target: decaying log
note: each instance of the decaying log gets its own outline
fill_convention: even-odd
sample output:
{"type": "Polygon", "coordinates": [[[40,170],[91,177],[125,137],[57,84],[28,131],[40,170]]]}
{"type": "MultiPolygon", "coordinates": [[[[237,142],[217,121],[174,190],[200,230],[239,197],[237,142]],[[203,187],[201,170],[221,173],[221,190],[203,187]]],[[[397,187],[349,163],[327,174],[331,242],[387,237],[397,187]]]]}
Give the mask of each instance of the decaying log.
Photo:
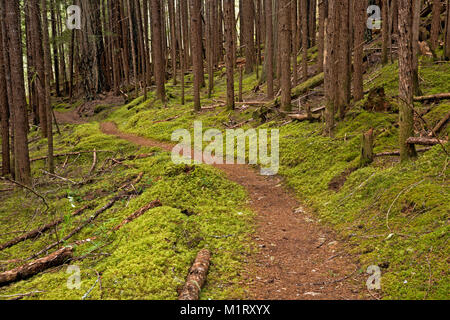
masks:
{"type": "Polygon", "coordinates": [[[431,137],[436,136],[441,130],[443,128],[450,118],[450,111],[449,111],[444,118],[440,120],[432,130],[432,132],[430,132],[428,136],[431,137]]]}
{"type": "MultiPolygon", "coordinates": [[[[18,237],[0,245],[0,251],[13,246],[19,243],[29,239],[33,239],[38,237],[43,233],[49,230],[62,223],[64,221],[62,218],[36,229],[33,230],[18,237]]],[[[84,206],[71,214],[72,218],[79,215],[86,210],[89,206],[84,206]]]]}
{"type": "Polygon", "coordinates": [[[121,162],[126,161],[131,161],[143,159],[151,157],[155,155],[155,153],[153,152],[151,153],[146,154],[132,155],[127,157],[115,159],[113,159],[121,162]]]}
{"type": "Polygon", "coordinates": [[[414,97],[414,101],[417,102],[431,101],[435,101],[447,99],[450,99],[450,93],[441,93],[439,94],[423,96],[420,96],[414,97]]]}
{"type": "Polygon", "coordinates": [[[196,258],[194,263],[190,269],[184,286],[178,300],[198,300],[199,298],[200,292],[206,280],[207,275],[210,263],[211,254],[209,250],[203,248],[198,254],[196,258]]]}
{"type": "Polygon", "coordinates": [[[31,277],[52,267],[58,266],[64,263],[73,256],[73,251],[72,247],[66,247],[61,249],[60,249],[49,255],[26,264],[11,270],[0,273],[0,287],[4,286],[17,281],[26,279],[31,277]]]}
{"type": "MultiPolygon", "coordinates": [[[[324,82],[324,73],[320,73],[315,76],[300,84],[292,89],[291,94],[292,98],[296,98],[304,94],[310,90],[315,88],[323,84],[324,82]]],[[[269,106],[273,104],[276,106],[280,105],[281,101],[281,97],[277,97],[279,98],[275,99],[274,103],[269,103],[269,106]]]]}
{"type": "Polygon", "coordinates": [[[299,121],[318,121],[322,118],[321,117],[320,115],[306,114],[289,114],[288,117],[294,120],[299,121]]]}
{"type": "Polygon", "coordinates": [[[444,144],[448,142],[445,140],[440,140],[435,138],[419,137],[409,137],[406,142],[409,144],[425,145],[429,146],[433,146],[439,144],[444,144]]]}
{"type": "Polygon", "coordinates": [[[53,243],[48,246],[40,251],[27,258],[27,260],[30,260],[35,258],[42,254],[59,245],[63,243],[69,239],[82,230],[85,226],[89,224],[94,220],[103,212],[107,210],[113,206],[122,196],[118,195],[120,196],[116,196],[112,199],[104,206],[96,211],[92,216],[81,223],[78,227],[73,230],[66,236],[60,240],[53,243]]]}
{"type": "MultiPolygon", "coordinates": [[[[95,153],[93,152],[102,153],[113,153],[113,151],[101,150],[95,150],[97,151],[91,150],[93,151],[89,151],[71,152],[59,154],[55,154],[54,156],[55,158],[60,157],[70,156],[75,155],[79,155],[89,153],[95,153]]],[[[47,159],[47,156],[44,156],[33,159],[31,159],[30,162],[34,162],[47,159]]]]}
{"type": "Polygon", "coordinates": [[[120,229],[120,228],[141,216],[145,213],[151,209],[162,206],[162,203],[158,200],[156,200],[151,202],[137,211],[135,212],[124,220],[112,230],[116,231],[120,229]]]}
{"type": "MultiPolygon", "coordinates": [[[[392,156],[400,156],[400,151],[394,151],[390,152],[383,152],[375,154],[374,153],[374,157],[392,156]]],[[[432,149],[431,147],[426,147],[428,148],[417,149],[416,152],[421,153],[428,151],[432,149]]]]}
{"type": "Polygon", "coordinates": [[[373,162],[374,157],[373,152],[373,144],[374,140],[373,133],[374,131],[375,130],[371,129],[367,132],[362,134],[361,141],[361,146],[362,144],[361,150],[360,167],[363,167],[373,162]]]}

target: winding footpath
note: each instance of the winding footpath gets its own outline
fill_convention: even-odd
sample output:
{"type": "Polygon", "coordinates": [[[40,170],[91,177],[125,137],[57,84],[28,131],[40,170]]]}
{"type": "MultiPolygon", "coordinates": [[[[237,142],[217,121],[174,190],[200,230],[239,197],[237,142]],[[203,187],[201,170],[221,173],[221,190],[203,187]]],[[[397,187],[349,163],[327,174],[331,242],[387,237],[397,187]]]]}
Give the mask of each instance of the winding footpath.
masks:
{"type": "MultiPolygon", "coordinates": [[[[257,228],[252,236],[258,250],[247,258],[246,272],[243,276],[243,285],[249,287],[246,299],[272,299],[276,300],[315,299],[367,299],[367,293],[364,289],[366,275],[360,275],[356,257],[346,254],[348,250],[343,242],[338,241],[335,232],[316,221],[306,208],[302,207],[291,190],[287,190],[279,176],[262,176],[254,169],[246,165],[213,165],[227,174],[228,179],[243,186],[247,191],[250,199],[249,206],[256,214],[255,223],[257,228]]],[[[174,145],[126,133],[120,132],[115,123],[107,122],[101,124],[102,132],[141,146],[158,147],[166,151],[171,151],[174,145]]]]}

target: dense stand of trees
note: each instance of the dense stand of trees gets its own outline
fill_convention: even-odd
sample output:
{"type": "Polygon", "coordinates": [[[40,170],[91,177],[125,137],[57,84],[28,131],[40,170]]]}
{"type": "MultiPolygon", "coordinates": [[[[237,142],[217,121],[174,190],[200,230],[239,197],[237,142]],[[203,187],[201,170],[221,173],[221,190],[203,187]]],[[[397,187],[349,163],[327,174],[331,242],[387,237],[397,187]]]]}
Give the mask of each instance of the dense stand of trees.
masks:
{"type": "Polygon", "coordinates": [[[193,72],[194,109],[200,111],[202,88],[206,86],[205,73],[209,74],[207,90],[210,96],[214,90],[214,71],[225,65],[227,84],[227,107],[234,110],[236,99],[234,89],[235,76],[240,56],[246,75],[256,71],[261,83],[267,83],[266,91],[268,102],[279,95],[282,111],[291,111],[291,90],[300,83],[319,73],[324,72],[324,88],[326,103],[325,134],[332,137],[337,119],[343,119],[352,102],[363,99],[364,49],[364,44],[376,31],[367,29],[367,6],[375,4],[381,8],[381,62],[385,64],[393,61],[393,47],[398,46],[399,69],[400,141],[402,160],[416,156],[414,145],[405,142],[413,133],[413,96],[420,94],[418,70],[419,40],[426,41],[436,58],[441,51],[444,59],[450,59],[450,25],[449,0],[188,0],[74,0],[81,9],[81,30],[69,30],[66,26],[68,0],[0,0],[0,104],[2,151],[2,175],[11,175],[19,182],[30,184],[31,178],[27,139],[30,126],[35,125],[48,140],[48,170],[53,173],[53,128],[54,118],[51,105],[52,96],[83,97],[87,100],[96,99],[101,92],[111,91],[116,95],[130,96],[145,95],[155,85],[158,99],[167,102],[165,87],[170,79],[175,86],[180,81],[184,105],[185,73],[193,72]],[[420,33],[421,15],[428,10],[432,19],[427,37],[420,33]],[[314,66],[310,61],[309,49],[317,46],[317,61],[314,66]]]}

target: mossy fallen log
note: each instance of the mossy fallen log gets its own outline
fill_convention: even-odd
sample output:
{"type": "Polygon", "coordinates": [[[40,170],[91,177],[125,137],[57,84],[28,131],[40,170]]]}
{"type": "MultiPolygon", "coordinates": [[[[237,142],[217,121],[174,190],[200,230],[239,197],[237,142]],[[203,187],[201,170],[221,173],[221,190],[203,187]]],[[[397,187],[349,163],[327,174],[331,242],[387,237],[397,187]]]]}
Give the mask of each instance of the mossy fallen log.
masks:
{"type": "Polygon", "coordinates": [[[194,263],[190,269],[187,277],[186,282],[179,296],[178,300],[198,300],[200,293],[201,289],[206,281],[206,279],[210,263],[211,254],[209,250],[203,248],[198,254],[196,258],[194,263]]]}
{"type": "MultiPolygon", "coordinates": [[[[291,89],[291,96],[292,98],[296,98],[306,93],[310,90],[315,88],[323,84],[324,82],[324,73],[322,72],[310,78],[306,81],[291,89]]],[[[271,106],[275,105],[276,106],[280,105],[281,101],[281,97],[279,97],[275,99],[273,103],[270,103],[266,106],[271,106]]]]}
{"type": "Polygon", "coordinates": [[[27,279],[41,272],[53,267],[61,265],[74,256],[72,247],[66,247],[61,249],[60,249],[49,255],[8,271],[0,273],[0,287],[7,285],[14,282],[22,280],[27,279]]]}
{"type": "MultiPolygon", "coordinates": [[[[45,232],[49,230],[62,223],[64,220],[61,218],[41,227],[35,229],[31,231],[13,239],[7,242],[0,245],[0,251],[13,246],[19,243],[29,239],[33,239],[38,237],[45,232]]],[[[75,217],[79,215],[87,209],[90,207],[88,206],[84,206],[71,214],[72,217],[75,217]]]]}
{"type": "Polygon", "coordinates": [[[131,222],[141,216],[145,213],[151,209],[162,206],[162,203],[158,200],[156,200],[151,202],[145,206],[141,208],[128,217],[115,227],[114,228],[113,230],[116,231],[120,229],[125,225],[131,222]]]}

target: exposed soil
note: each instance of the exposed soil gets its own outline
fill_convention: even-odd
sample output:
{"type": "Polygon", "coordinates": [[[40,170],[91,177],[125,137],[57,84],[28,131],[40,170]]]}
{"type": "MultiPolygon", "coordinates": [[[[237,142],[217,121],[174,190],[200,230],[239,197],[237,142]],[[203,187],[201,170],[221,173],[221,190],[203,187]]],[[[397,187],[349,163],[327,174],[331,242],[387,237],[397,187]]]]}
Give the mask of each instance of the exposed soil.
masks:
{"type": "MultiPolygon", "coordinates": [[[[366,277],[358,273],[357,257],[348,254],[343,242],[338,240],[335,233],[329,228],[314,220],[310,213],[296,199],[293,193],[284,186],[281,178],[277,176],[268,177],[259,175],[257,171],[246,165],[214,165],[225,172],[229,179],[245,187],[249,195],[250,201],[249,207],[256,213],[256,231],[252,236],[258,250],[248,258],[243,285],[249,285],[248,299],[278,299],[283,300],[306,299],[356,299],[367,298],[364,288],[366,277]]],[[[115,124],[111,122],[101,123],[101,129],[103,133],[115,136],[141,146],[156,147],[169,151],[173,148],[173,144],[156,141],[130,134],[120,132],[115,124]]]]}

